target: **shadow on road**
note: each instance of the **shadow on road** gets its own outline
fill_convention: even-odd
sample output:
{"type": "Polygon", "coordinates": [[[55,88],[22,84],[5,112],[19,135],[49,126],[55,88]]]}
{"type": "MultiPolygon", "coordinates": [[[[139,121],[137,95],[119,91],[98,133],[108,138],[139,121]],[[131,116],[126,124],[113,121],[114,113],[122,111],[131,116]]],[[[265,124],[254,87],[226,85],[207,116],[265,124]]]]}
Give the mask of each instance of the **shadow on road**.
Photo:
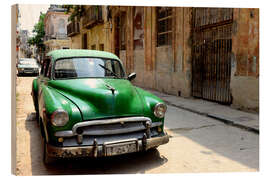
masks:
{"type": "Polygon", "coordinates": [[[29,131],[30,135],[30,149],[31,159],[32,175],[61,175],[100,174],[129,174],[144,173],[148,170],[159,167],[164,164],[168,161],[166,157],[160,155],[159,150],[152,150],[145,152],[136,153],[118,156],[104,158],[94,159],[85,158],[83,159],[72,159],[58,160],[55,164],[48,166],[43,165],[42,152],[42,147],[40,130],[37,124],[35,117],[35,112],[28,114],[25,123],[25,128],[29,131]]]}
{"type": "MultiPolygon", "coordinates": [[[[237,162],[248,167],[253,168],[259,170],[259,135],[237,128],[233,127],[229,127],[225,125],[211,125],[199,128],[185,128],[171,129],[169,135],[173,138],[179,137],[183,137],[188,139],[208,149],[204,151],[200,151],[201,156],[209,156],[216,154],[218,154],[229,159],[237,162]]],[[[222,163],[218,161],[215,161],[216,164],[222,163]]]]}

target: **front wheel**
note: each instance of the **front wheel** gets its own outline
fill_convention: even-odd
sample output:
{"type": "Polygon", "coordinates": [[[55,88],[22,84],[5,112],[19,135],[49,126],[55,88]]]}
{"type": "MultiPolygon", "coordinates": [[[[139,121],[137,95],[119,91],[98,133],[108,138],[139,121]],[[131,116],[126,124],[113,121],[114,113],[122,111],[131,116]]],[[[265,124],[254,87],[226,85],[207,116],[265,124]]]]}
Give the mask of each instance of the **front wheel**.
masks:
{"type": "Polygon", "coordinates": [[[36,110],[36,121],[38,126],[40,126],[40,119],[41,119],[39,115],[39,110],[36,110]]]}
{"type": "Polygon", "coordinates": [[[54,161],[55,163],[55,159],[49,156],[47,150],[47,145],[46,147],[47,143],[46,141],[43,137],[43,161],[45,165],[49,165],[53,163],[54,161]]]}

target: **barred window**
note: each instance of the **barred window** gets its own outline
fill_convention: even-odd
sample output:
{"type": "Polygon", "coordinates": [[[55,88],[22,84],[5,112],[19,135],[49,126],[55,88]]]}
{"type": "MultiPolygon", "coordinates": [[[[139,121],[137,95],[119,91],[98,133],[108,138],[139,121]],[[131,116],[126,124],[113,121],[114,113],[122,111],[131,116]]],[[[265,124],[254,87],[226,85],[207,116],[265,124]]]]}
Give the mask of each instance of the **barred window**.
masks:
{"type": "Polygon", "coordinates": [[[172,8],[168,7],[158,7],[157,10],[157,46],[170,45],[172,41],[172,8]]]}
{"type": "Polygon", "coordinates": [[[104,51],[104,44],[99,44],[99,50],[104,51]]]}

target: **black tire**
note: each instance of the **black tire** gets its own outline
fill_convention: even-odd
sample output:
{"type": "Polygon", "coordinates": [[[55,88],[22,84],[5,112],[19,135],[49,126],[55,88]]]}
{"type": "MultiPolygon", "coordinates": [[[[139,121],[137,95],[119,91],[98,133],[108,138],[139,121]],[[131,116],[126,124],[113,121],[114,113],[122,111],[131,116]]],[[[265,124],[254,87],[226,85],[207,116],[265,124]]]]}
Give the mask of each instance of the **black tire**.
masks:
{"type": "Polygon", "coordinates": [[[32,86],[32,93],[31,93],[33,97],[32,96],[33,100],[36,114],[36,120],[39,127],[40,125],[40,118],[38,104],[37,96],[34,90],[33,85],[32,86]]]}
{"type": "Polygon", "coordinates": [[[40,111],[36,110],[36,119],[38,127],[40,127],[40,119],[39,112],[40,111]]]}
{"type": "Polygon", "coordinates": [[[42,138],[46,139],[44,138],[47,138],[45,136],[45,132],[42,120],[39,116],[39,122],[40,130],[42,138]]]}
{"type": "Polygon", "coordinates": [[[46,141],[43,137],[43,142],[42,140],[43,144],[43,161],[45,165],[49,165],[54,163],[55,161],[55,159],[49,156],[47,150],[47,145],[46,147],[47,143],[46,141]]]}

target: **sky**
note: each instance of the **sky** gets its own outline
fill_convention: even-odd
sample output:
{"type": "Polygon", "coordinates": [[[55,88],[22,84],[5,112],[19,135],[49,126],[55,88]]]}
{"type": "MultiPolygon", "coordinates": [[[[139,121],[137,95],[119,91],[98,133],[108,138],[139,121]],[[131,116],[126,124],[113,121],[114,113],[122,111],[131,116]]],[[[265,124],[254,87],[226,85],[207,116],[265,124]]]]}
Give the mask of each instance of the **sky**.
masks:
{"type": "Polygon", "coordinates": [[[34,25],[38,22],[40,14],[41,11],[43,14],[44,12],[45,14],[49,7],[49,4],[45,5],[32,4],[19,4],[20,16],[21,14],[21,16],[19,20],[20,24],[20,29],[23,30],[27,30],[29,31],[29,35],[31,36],[34,25]]]}

